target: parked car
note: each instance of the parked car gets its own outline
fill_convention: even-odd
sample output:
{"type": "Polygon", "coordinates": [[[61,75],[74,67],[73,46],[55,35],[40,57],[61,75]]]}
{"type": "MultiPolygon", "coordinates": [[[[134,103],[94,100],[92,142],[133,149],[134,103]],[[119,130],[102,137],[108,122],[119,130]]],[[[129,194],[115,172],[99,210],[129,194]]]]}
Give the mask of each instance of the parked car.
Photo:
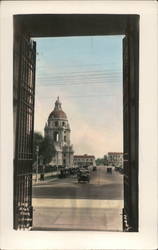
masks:
{"type": "Polygon", "coordinates": [[[70,170],[70,174],[73,175],[75,175],[77,172],[77,168],[71,168],[70,170]]]}
{"type": "Polygon", "coordinates": [[[112,175],[112,167],[107,167],[107,173],[111,173],[112,175]]]}
{"type": "Polygon", "coordinates": [[[77,179],[78,179],[78,183],[83,182],[89,182],[90,180],[90,174],[88,170],[82,169],[78,172],[77,179]]]}
{"type": "Polygon", "coordinates": [[[89,166],[86,165],[81,168],[82,169],[84,169],[89,171],[89,166]]]}
{"type": "Polygon", "coordinates": [[[119,167],[117,166],[115,166],[115,171],[119,171],[119,167]]]}
{"type": "Polygon", "coordinates": [[[119,173],[124,174],[124,171],[122,167],[119,168],[119,173]]]}
{"type": "Polygon", "coordinates": [[[70,170],[68,169],[61,169],[59,174],[59,178],[65,178],[69,176],[70,174],[70,170]]]}
{"type": "Polygon", "coordinates": [[[61,169],[59,174],[59,178],[65,178],[66,177],[66,173],[64,169],[61,169]]]}

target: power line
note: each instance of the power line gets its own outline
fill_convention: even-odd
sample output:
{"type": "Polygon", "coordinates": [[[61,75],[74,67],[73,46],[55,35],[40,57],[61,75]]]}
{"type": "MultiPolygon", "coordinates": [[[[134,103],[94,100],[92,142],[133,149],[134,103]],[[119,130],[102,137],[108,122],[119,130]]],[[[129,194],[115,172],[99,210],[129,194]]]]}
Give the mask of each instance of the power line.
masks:
{"type": "MultiPolygon", "coordinates": [[[[68,74],[69,75],[77,75],[75,74],[79,75],[82,74],[80,75],[87,74],[97,74],[101,75],[102,74],[107,74],[105,75],[110,74],[119,74],[123,72],[119,70],[120,71],[116,71],[112,70],[113,71],[105,70],[94,70],[92,71],[80,71],[72,72],[74,71],[66,72],[61,71],[63,72],[58,71],[60,72],[56,72],[56,74],[59,74],[65,76],[68,74]]],[[[43,71],[47,70],[47,68],[42,70],[41,69],[39,70],[44,72],[40,72],[41,75],[42,73],[42,75],[46,73],[43,71]]],[[[49,73],[47,72],[46,74],[48,75],[49,74],[55,74],[51,72],[49,73]]]]}
{"type": "MultiPolygon", "coordinates": [[[[96,87],[102,85],[102,87],[108,87],[106,82],[105,81],[101,82],[95,82],[97,81],[93,82],[91,81],[89,82],[77,82],[73,83],[75,82],[70,83],[72,82],[66,83],[55,83],[51,82],[53,83],[51,84],[47,82],[43,83],[45,84],[37,83],[37,84],[41,86],[41,85],[46,87],[47,86],[58,87],[56,86],[60,87],[64,86],[65,87],[80,86],[78,87],[83,86],[91,86],[95,87],[96,85],[96,87]]],[[[107,82],[111,85],[119,86],[121,85],[117,82],[119,81],[115,82],[109,82],[111,81],[107,82]]]]}
{"type": "MultiPolygon", "coordinates": [[[[66,99],[71,98],[84,98],[99,97],[115,97],[113,96],[117,97],[115,96],[120,97],[122,96],[120,95],[114,95],[110,94],[107,94],[103,95],[82,95],[78,96],[74,95],[68,96],[63,96],[61,97],[66,99]]],[[[46,98],[48,99],[52,99],[53,96],[49,97],[46,98]]],[[[55,99],[55,96],[54,97],[55,99]]]]}
{"type": "Polygon", "coordinates": [[[78,76],[80,77],[85,76],[83,77],[88,76],[117,76],[122,75],[122,71],[120,72],[107,72],[109,73],[103,72],[79,72],[73,73],[69,72],[65,73],[58,72],[52,73],[53,72],[49,73],[44,74],[46,73],[43,73],[37,74],[38,77],[49,77],[47,78],[52,77],[74,77],[78,76]]]}

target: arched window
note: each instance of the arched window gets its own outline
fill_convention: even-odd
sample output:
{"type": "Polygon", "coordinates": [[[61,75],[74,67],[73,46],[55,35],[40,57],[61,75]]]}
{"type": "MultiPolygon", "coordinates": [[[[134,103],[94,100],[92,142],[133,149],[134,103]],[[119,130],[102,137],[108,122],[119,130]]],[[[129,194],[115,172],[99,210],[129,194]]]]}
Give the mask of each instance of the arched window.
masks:
{"type": "Polygon", "coordinates": [[[59,134],[60,133],[56,132],[54,134],[54,139],[57,143],[59,140],[59,134]]]}

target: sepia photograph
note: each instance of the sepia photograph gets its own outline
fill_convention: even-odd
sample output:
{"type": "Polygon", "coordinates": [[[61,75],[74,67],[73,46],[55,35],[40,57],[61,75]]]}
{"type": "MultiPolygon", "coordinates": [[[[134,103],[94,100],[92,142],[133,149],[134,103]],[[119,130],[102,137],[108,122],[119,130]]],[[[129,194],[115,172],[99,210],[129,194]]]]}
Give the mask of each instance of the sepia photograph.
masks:
{"type": "Polygon", "coordinates": [[[33,189],[32,198],[34,210],[33,215],[33,229],[76,230],[101,230],[112,231],[110,230],[122,231],[121,215],[123,206],[123,123],[122,113],[123,111],[122,80],[122,36],[83,36],[85,37],[45,38],[36,39],[37,53],[36,72],[35,109],[34,148],[33,179],[33,189]]]}
{"type": "Polygon", "coordinates": [[[0,8],[0,33],[1,97],[0,114],[1,118],[0,179],[0,248],[11,250],[32,249],[91,250],[108,249],[148,250],[157,248],[157,135],[157,109],[158,105],[157,90],[157,5],[156,1],[115,1],[28,1],[2,1],[0,8]]]}
{"type": "Polygon", "coordinates": [[[14,105],[15,153],[14,176],[14,229],[20,229],[27,228],[31,230],[79,230],[133,232],[138,232],[138,97],[139,83],[138,79],[139,65],[139,15],[134,15],[16,15],[14,19],[14,48],[15,52],[14,59],[14,105]],[[54,25],[61,22],[61,27],[54,25]],[[32,31],[32,37],[28,35],[32,31]]]}

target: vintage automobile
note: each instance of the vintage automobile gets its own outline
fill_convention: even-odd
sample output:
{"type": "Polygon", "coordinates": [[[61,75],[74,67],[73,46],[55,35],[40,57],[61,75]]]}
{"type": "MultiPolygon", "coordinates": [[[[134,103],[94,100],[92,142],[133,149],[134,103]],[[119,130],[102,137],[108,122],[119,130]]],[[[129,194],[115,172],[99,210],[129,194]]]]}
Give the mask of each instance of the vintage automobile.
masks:
{"type": "Polygon", "coordinates": [[[112,167],[107,167],[107,173],[108,173],[112,174],[112,167]]]}
{"type": "Polygon", "coordinates": [[[77,175],[78,183],[83,182],[89,182],[90,180],[90,175],[89,171],[84,169],[80,169],[80,170],[77,175]]]}
{"type": "Polygon", "coordinates": [[[65,168],[61,169],[59,174],[59,178],[65,178],[69,176],[70,174],[70,170],[68,169],[63,169],[65,168]]]}
{"type": "Polygon", "coordinates": [[[82,169],[84,169],[89,171],[89,166],[86,165],[82,166],[81,170],[82,169]]]}
{"type": "Polygon", "coordinates": [[[93,171],[96,171],[97,169],[97,167],[95,166],[93,166],[93,171]]]}
{"type": "Polygon", "coordinates": [[[71,168],[71,170],[70,174],[75,175],[77,172],[77,168],[71,168]]]}
{"type": "Polygon", "coordinates": [[[121,166],[119,169],[119,173],[122,174],[124,174],[124,170],[121,166]]]}

